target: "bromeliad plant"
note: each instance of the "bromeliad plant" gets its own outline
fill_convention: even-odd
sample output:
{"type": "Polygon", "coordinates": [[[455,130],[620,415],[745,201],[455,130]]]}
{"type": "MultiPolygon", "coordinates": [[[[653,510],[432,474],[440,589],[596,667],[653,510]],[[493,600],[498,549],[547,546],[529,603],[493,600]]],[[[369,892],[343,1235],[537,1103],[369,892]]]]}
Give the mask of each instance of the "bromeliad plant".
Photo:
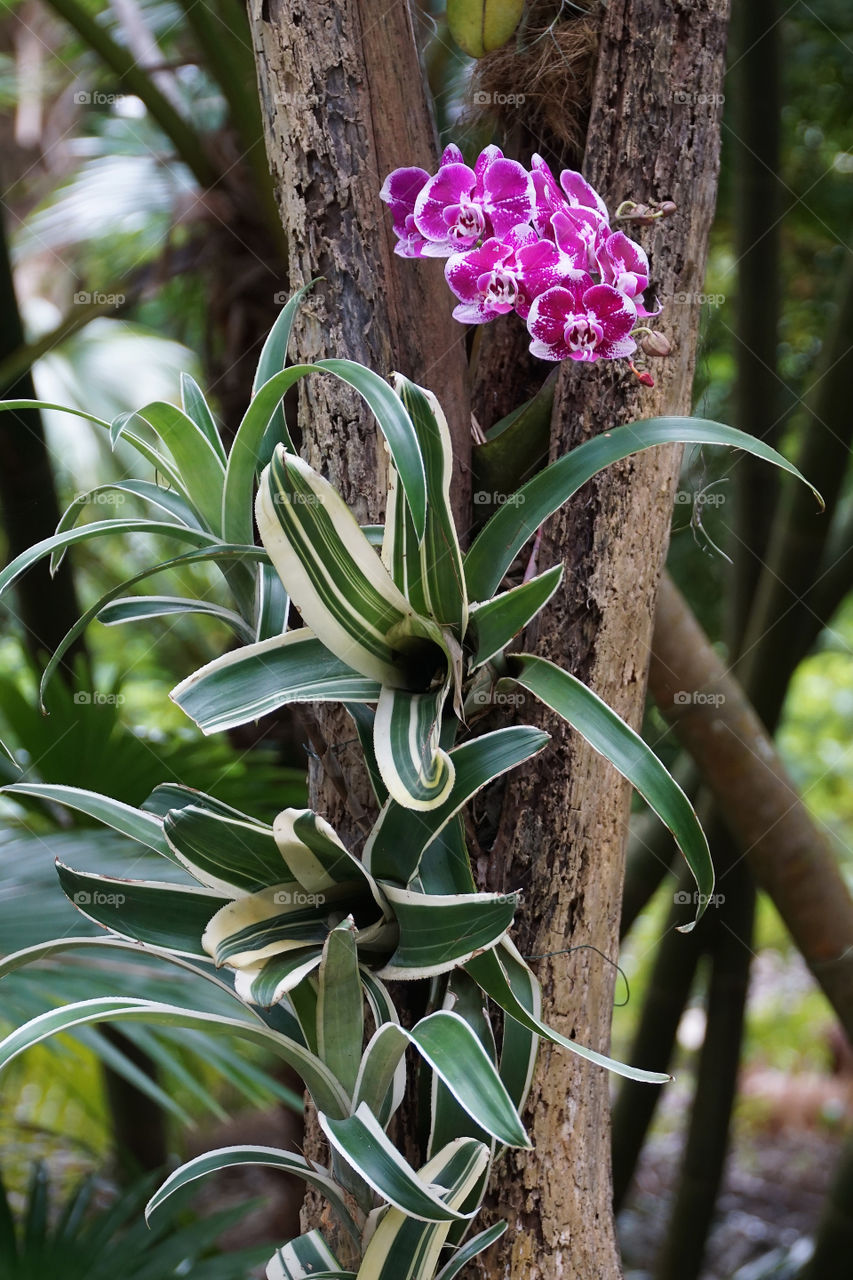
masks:
{"type": "MultiPolygon", "coordinates": [[[[672,831],[707,903],[714,876],[704,835],[686,797],[640,737],[579,680],[539,656],[514,650],[514,641],[558,589],[563,566],[504,585],[521,550],[546,518],[604,466],[659,443],[731,444],[799,474],[771,448],[721,424],[684,418],[655,419],[616,428],[545,467],[495,512],[463,555],[450,508],[451,447],[444,415],[430,392],[395,374],[392,389],[372,372],[342,360],[283,368],[295,298],[267,341],[249,409],[227,455],[199,390],[187,383],[183,410],[159,404],[105,427],[117,438],[144,421],[160,438],[129,437],[166,482],[122,481],[125,491],[168,512],[169,521],[117,520],[79,526],[72,508],[54,535],[0,573],[0,593],[33,561],[89,537],[138,531],[168,534],[195,548],[167,566],[202,558],[221,563],[233,606],[226,611],[241,645],[180,682],[171,696],[207,734],[236,726],[291,703],[340,701],[351,716],[379,811],[361,847],[348,847],[321,814],[286,808],[270,826],[205,794],[172,784],[160,786],[138,810],[90,791],[26,780],[8,790],[76,808],[171,862],[168,882],[119,880],[60,865],[60,884],[83,913],[109,931],[98,945],[108,953],[145,950],[216,984],[234,1000],[233,1018],[144,999],[106,996],[52,1010],[18,1029],[0,1045],[0,1066],[54,1033],[105,1020],[205,1029],[260,1044],[301,1073],[331,1150],[326,1169],[295,1153],[263,1147],[232,1147],[200,1156],[169,1177],[147,1207],[155,1215],[174,1192],[217,1169],[255,1162],[295,1172],[327,1198],[356,1269],[344,1269],[318,1230],[283,1244],[266,1268],[269,1280],[323,1275],[371,1280],[448,1280],[503,1232],[505,1223],[468,1237],[494,1160],[503,1147],[529,1145],[521,1120],[540,1038],[630,1077],[656,1083],[665,1078],[625,1066],[558,1034],[542,1022],[537,980],[509,936],[519,897],[477,892],[466,845],[463,812],[477,791],[547,748],[548,734],[517,723],[478,734],[478,716],[512,686],[534,695],[575,728],[629,780],[672,831]],[[297,454],[280,408],[283,395],[302,375],[330,372],[358,388],[374,411],[388,448],[389,485],[385,528],[362,529],[332,486],[297,454]],[[387,1135],[414,1066],[428,1101],[421,1168],[408,1164],[387,1135]],[[388,981],[425,981],[427,1014],[410,1029],[402,1027],[388,981]],[[490,1006],[503,1012],[500,1048],[488,1017],[490,1006]],[[254,490],[261,547],[252,545],[251,504],[254,490]],[[291,602],[303,625],[289,626],[291,602]]],[[[69,634],[46,672],[91,617],[117,623],[183,610],[218,608],[206,601],[123,595],[152,568],[102,597],[69,634]]],[[[93,941],[65,937],[0,961],[0,974],[93,941]]]]}

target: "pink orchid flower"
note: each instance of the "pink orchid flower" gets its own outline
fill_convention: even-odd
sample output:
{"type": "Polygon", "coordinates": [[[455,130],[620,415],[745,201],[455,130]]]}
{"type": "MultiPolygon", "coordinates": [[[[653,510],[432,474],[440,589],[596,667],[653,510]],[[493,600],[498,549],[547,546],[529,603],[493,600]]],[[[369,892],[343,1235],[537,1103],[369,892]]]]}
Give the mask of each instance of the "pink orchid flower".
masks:
{"type": "Polygon", "coordinates": [[[532,338],[529,349],[534,356],[553,361],[568,359],[583,361],[620,358],[631,355],[637,346],[629,334],[638,316],[632,300],[611,286],[602,284],[585,287],[584,281],[570,281],[564,286],[553,287],[535,298],[528,317],[527,326],[532,338]]]}
{"type": "Polygon", "coordinates": [[[540,239],[528,224],[519,224],[502,239],[489,238],[480,247],[450,256],[445,267],[445,275],[449,286],[460,302],[452,314],[457,321],[472,324],[483,323],[514,310],[525,320],[536,296],[566,279],[567,265],[564,257],[552,242],[540,239]]]}
{"type": "MultiPolygon", "coordinates": [[[[395,170],[387,176],[380,191],[380,199],[389,205],[392,214],[393,228],[398,241],[393,252],[402,257],[416,258],[425,256],[425,247],[430,243],[416,228],[414,218],[414,210],[417,197],[431,177],[425,169],[417,167],[404,167],[395,170]]],[[[453,143],[444,150],[439,167],[462,162],[462,153],[453,143]]]]}
{"type": "Polygon", "coordinates": [[[502,238],[518,224],[529,221],[533,213],[535,196],[531,175],[519,163],[505,158],[497,146],[489,146],[481,153],[473,170],[462,162],[443,163],[437,174],[428,181],[415,200],[414,225],[428,243],[422,252],[428,256],[449,256],[455,252],[474,247],[480,240],[493,237],[502,238]]]}
{"type": "Polygon", "coordinates": [[[611,233],[597,248],[597,260],[602,282],[611,285],[634,301],[639,316],[647,317],[660,313],[647,311],[643,305],[643,294],[649,283],[649,268],[647,256],[641,247],[622,232],[611,233]]]}
{"type": "Polygon", "coordinates": [[[568,170],[562,171],[559,186],[549,167],[542,157],[536,154],[532,157],[531,165],[536,201],[534,224],[541,234],[546,234],[546,229],[555,212],[565,212],[572,209],[583,209],[593,216],[597,223],[607,226],[609,219],[607,209],[602,199],[579,172],[568,170]]]}

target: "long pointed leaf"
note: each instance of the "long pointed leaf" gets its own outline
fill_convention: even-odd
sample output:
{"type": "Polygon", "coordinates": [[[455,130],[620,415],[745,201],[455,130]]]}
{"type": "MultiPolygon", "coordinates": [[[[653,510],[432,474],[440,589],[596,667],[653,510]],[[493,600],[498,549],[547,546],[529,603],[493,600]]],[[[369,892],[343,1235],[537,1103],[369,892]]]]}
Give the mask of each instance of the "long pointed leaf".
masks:
{"type": "Polygon", "coordinates": [[[398,373],[393,378],[394,388],[409,412],[416,431],[426,474],[427,496],[426,525],[420,548],[421,578],[426,609],[436,621],[453,629],[458,638],[462,638],[467,627],[468,608],[461,553],[452,512],[450,493],[453,470],[452,444],[445,417],[435,396],[398,373]]]}
{"type": "Polygon", "coordinates": [[[296,1041],[258,1024],[146,1000],[121,997],[103,997],[64,1006],[41,1015],[18,1028],[0,1042],[0,1070],[26,1050],[58,1033],[67,1032],[88,1024],[106,1021],[117,1023],[139,1021],[155,1026],[161,1025],[228,1034],[244,1039],[273,1053],[291,1066],[301,1075],[318,1106],[328,1113],[342,1117],[349,1114],[349,1100],[339,1084],[321,1061],[296,1041]]]}
{"type": "Polygon", "coordinates": [[[473,632],[475,644],[470,668],[475,669],[504,650],[511,640],[523,630],[545,605],[557,589],[563,577],[563,565],[557,565],[538,576],[482,604],[474,605],[471,610],[469,634],[473,632]]]}
{"type": "Polygon", "coordinates": [[[260,548],[253,546],[230,545],[214,542],[210,547],[186,553],[146,568],[130,578],[123,581],[100,597],[90,608],[85,611],[63,638],[52,655],[42,676],[40,687],[40,697],[43,703],[46,689],[64,655],[93,619],[100,616],[101,612],[117,599],[130,587],[162,571],[206,562],[221,563],[235,562],[234,568],[240,568],[243,562],[266,561],[266,553],[260,548]]]}
{"type": "Polygon", "coordinates": [[[198,887],[182,886],[167,882],[132,881],[77,871],[61,863],[57,863],[57,871],[64,892],[83,915],[120,936],[170,950],[185,956],[207,958],[201,940],[209,921],[224,905],[223,899],[216,894],[198,887]]]}
{"type": "MultiPolygon", "coordinates": [[[[465,966],[468,972],[482,988],[507,1014],[544,1039],[561,1046],[591,1062],[624,1077],[646,1083],[668,1083],[670,1076],[641,1070],[619,1062],[564,1036],[547,1026],[531,1014],[517,996],[509,979],[502,951],[514,952],[513,947],[502,949],[492,949],[469,960],[465,966]]],[[[526,967],[516,951],[513,957],[517,964],[526,967]]]]}
{"type": "MultiPolygon", "coordinates": [[[[714,870],[706,838],[688,798],[644,740],[582,682],[545,659],[529,655],[513,655],[509,660],[509,669],[514,680],[559,714],[628,779],[672,833],[696,881],[700,896],[694,923],[701,917],[713,892],[714,870]]],[[[681,928],[688,932],[693,924],[681,928]]]]}
{"type": "Polygon", "coordinates": [[[459,1221],[468,1216],[452,1208],[438,1195],[432,1192],[396,1149],[367,1107],[362,1104],[354,1115],[344,1120],[335,1120],[322,1114],[317,1117],[331,1145],[355,1170],[365,1181],[387,1201],[411,1217],[426,1222],[444,1222],[459,1221]]]}
{"type": "Polygon", "coordinates": [[[639,421],[618,427],[582,444],[546,467],[518,490],[514,501],[505,503],[492,517],[477,537],[466,555],[464,565],[469,598],[480,602],[490,599],[521,548],[543,522],[579,490],[589,479],[612,463],[659,444],[694,444],[725,445],[740,449],[777,466],[807,483],[798,470],[773,448],[746,433],[713,421],[683,417],[666,417],[639,421]]]}
{"type": "Polygon", "coordinates": [[[163,823],[157,817],[106,796],[80,788],[48,783],[19,783],[3,788],[4,793],[24,795],[63,805],[82,813],[111,828],[172,861],[172,854],[163,831],[163,823]]]}
{"type": "Polygon", "coordinates": [[[222,731],[254,720],[289,703],[319,701],[376,702],[379,696],[379,685],[340,661],[306,628],[251,645],[227,654],[201,668],[173,689],[170,696],[206,734],[222,731]]]}

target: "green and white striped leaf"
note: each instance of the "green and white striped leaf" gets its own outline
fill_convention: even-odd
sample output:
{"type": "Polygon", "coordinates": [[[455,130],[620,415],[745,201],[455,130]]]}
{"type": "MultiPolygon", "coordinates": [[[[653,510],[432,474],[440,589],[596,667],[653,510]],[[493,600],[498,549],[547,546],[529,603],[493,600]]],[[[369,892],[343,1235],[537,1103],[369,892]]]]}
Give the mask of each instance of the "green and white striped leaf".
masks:
{"type": "Polygon", "coordinates": [[[226,462],[226,454],[217,425],[202,390],[194,379],[186,373],[181,373],[180,380],[182,410],[208,440],[223,464],[226,462]]]}
{"type": "Polygon", "coordinates": [[[295,606],[307,625],[335,656],[367,677],[402,689],[427,683],[442,662],[444,646],[436,624],[416,615],[389,575],[337,491],[299,457],[278,449],[263,474],[256,503],[256,516],[261,539],[295,606]]]}
{"type": "Polygon", "coordinates": [[[405,1052],[409,1042],[408,1034],[395,1022],[386,1022],[378,1027],[371,1038],[361,1059],[352,1093],[354,1111],[362,1102],[385,1129],[405,1096],[406,1076],[405,1052]]]}
{"type": "Polygon", "coordinates": [[[375,713],[372,708],[364,704],[349,703],[344,705],[353,722],[374,794],[379,804],[383,806],[388,797],[387,788],[382,780],[376,757],[374,741],[375,713]]]}
{"type": "Polygon", "coordinates": [[[518,490],[515,501],[506,503],[498,509],[478,535],[465,557],[464,566],[469,599],[479,601],[489,600],[521,549],[543,522],[579,490],[588,480],[611,464],[650,447],[661,444],[692,444],[725,445],[740,449],[777,466],[806,483],[799,471],[780,454],[762,441],[746,433],[713,421],[683,417],[665,417],[640,421],[618,427],[584,443],[546,467],[518,490]]]}
{"type": "Polygon", "coordinates": [[[445,417],[435,396],[399,374],[393,374],[392,381],[396,392],[406,407],[415,427],[426,474],[427,498],[426,526],[420,547],[420,574],[426,610],[440,625],[451,627],[459,640],[464,636],[468,618],[468,610],[462,559],[451,506],[450,491],[453,472],[452,444],[445,417]]]}
{"type": "Polygon", "coordinates": [[[167,1026],[232,1035],[250,1042],[275,1054],[300,1074],[318,1107],[331,1116],[343,1117],[349,1114],[349,1098],[323,1062],[298,1042],[256,1022],[250,1022],[146,1000],[123,997],[100,997],[50,1010],[13,1031],[0,1044],[0,1071],[27,1049],[57,1034],[71,1031],[77,1027],[99,1022],[142,1022],[155,1026],[167,1026]]]}
{"type": "Polygon", "coordinates": [[[497,1241],[504,1233],[508,1224],[503,1221],[494,1224],[468,1241],[460,1247],[451,1259],[436,1276],[434,1280],[453,1280],[467,1264],[497,1241]]]}
{"type": "Polygon", "coordinates": [[[241,892],[252,893],[273,885],[278,886],[291,879],[287,866],[283,861],[274,838],[272,828],[264,824],[214,812],[193,803],[167,814],[164,820],[164,833],[175,858],[202,884],[230,899],[241,892]]]}
{"type": "MultiPolygon", "coordinates": [[[[433,1071],[430,1086],[430,1099],[429,1110],[430,1126],[426,1153],[429,1157],[455,1138],[467,1136],[489,1143],[490,1139],[502,1136],[484,1128],[474,1118],[470,1108],[464,1107],[438,1074],[433,1071]]],[[[496,1072],[497,1054],[494,1034],[486,1009],[486,999],[479,987],[462,969],[457,969],[450,975],[444,996],[443,1009],[463,1021],[470,1036],[474,1037],[481,1052],[485,1053],[491,1072],[496,1072]]],[[[521,1128],[518,1111],[501,1082],[502,1104],[514,1115],[516,1127],[521,1128]]]]}
{"type": "Polygon", "coordinates": [[[119,598],[105,605],[97,615],[99,622],[109,626],[188,613],[209,615],[226,624],[243,643],[252,643],[255,638],[254,630],[235,612],[210,601],[182,597],[147,595],[119,598]]]}
{"type": "Polygon", "coordinates": [[[224,906],[223,897],[206,889],[163,882],[125,880],[77,871],[57,861],[57,871],[64,892],[83,915],[120,936],[139,942],[167,949],[183,956],[206,958],[202,938],[209,921],[224,906]]]}
{"type": "MultiPolygon", "coordinates": [[[[156,472],[169,482],[169,485],[192,505],[191,500],[178,469],[168,458],[140,437],[124,429],[121,437],[134,447],[141,457],[148,461],[156,472]]],[[[38,411],[50,411],[66,413],[97,425],[111,434],[112,428],[110,423],[85,411],[76,408],[30,399],[0,401],[0,410],[34,409],[38,411]]]]}
{"type": "Polygon", "coordinates": [[[426,895],[383,884],[383,890],[393,908],[400,930],[399,942],[395,953],[379,973],[384,979],[409,980],[438,975],[466,962],[478,952],[496,946],[510,927],[517,904],[516,896],[508,894],[426,895]]]}
{"type": "Polygon", "coordinates": [[[223,1170],[248,1166],[274,1168],[298,1176],[326,1197],[342,1224],[357,1245],[360,1241],[360,1231],[351,1214],[339,1188],[324,1167],[307,1162],[301,1155],[272,1147],[245,1145],[235,1145],[207,1152],[182,1165],[165,1180],[147,1203],[145,1210],[146,1221],[151,1221],[172,1195],[198,1180],[223,1170]]]}
{"type": "Polygon", "coordinates": [[[197,789],[175,782],[160,783],[143,802],[141,807],[144,812],[154,814],[164,819],[167,813],[193,805],[215,815],[252,823],[257,821],[249,815],[197,789]]]}
{"type": "Polygon", "coordinates": [[[290,703],[318,701],[375,702],[379,698],[380,685],[340,661],[306,628],[254,644],[224,655],[198,670],[172,690],[170,696],[207,735],[247,723],[290,703]]]}
{"type": "Polygon", "coordinates": [[[508,659],[511,677],[566,720],[631,783],[672,833],[695,879],[699,893],[699,904],[693,924],[680,927],[688,932],[701,916],[713,892],[714,870],[706,838],[690,802],[678,784],[644,740],[582,682],[545,659],[529,655],[513,655],[508,659]]]}
{"type": "MultiPolygon", "coordinates": [[[[421,549],[405,494],[393,462],[389,460],[387,486],[385,524],[378,529],[380,536],[378,540],[382,561],[396,585],[416,612],[426,615],[428,611],[422,575],[421,549]]],[[[363,531],[370,542],[371,536],[368,528],[363,526],[363,531]]]]}
{"type": "Polygon", "coordinates": [[[318,976],[317,1041],[319,1055],[351,1095],[354,1090],[361,1060],[364,1031],[363,999],[356,942],[356,930],[351,916],[331,931],[325,943],[318,976]]]}
{"type": "Polygon", "coordinates": [[[448,680],[440,688],[419,694],[383,685],[377,704],[374,725],[374,743],[377,765],[390,797],[406,810],[433,811],[446,801],[454,785],[455,769],[451,757],[440,745],[442,711],[449,689],[448,680]]]}
{"type": "Polygon", "coordinates": [[[288,625],[290,605],[290,600],[278,575],[270,564],[259,566],[257,585],[257,599],[255,640],[259,642],[285,633],[288,625]]]}
{"type": "Polygon", "coordinates": [[[363,1103],[385,1126],[402,1098],[401,1088],[406,1076],[399,1070],[406,1047],[413,1045],[463,1111],[485,1132],[507,1145],[525,1147],[529,1144],[515,1107],[482,1043],[465,1020],[452,1010],[440,1010],[421,1019],[411,1031],[387,1022],[373,1036],[362,1061],[353,1093],[353,1109],[363,1103]]]}
{"type": "Polygon", "coordinates": [[[385,804],[365,846],[363,858],[372,875],[405,886],[417,872],[423,852],[451,820],[482,787],[510,769],[526,761],[543,749],[550,739],[547,733],[529,726],[510,726],[481,736],[451,750],[449,754],[454,767],[454,784],[442,805],[426,810],[414,825],[409,811],[392,799],[385,804]]]}
{"type": "Polygon", "coordinates": [[[203,948],[218,966],[226,963],[235,968],[256,967],[270,957],[312,945],[322,946],[330,929],[326,919],[332,908],[324,894],[307,894],[295,889],[291,882],[242,896],[226,904],[210,919],[202,939],[203,948]]]}
{"type": "Polygon", "coordinates": [[[387,383],[370,369],[349,360],[329,359],[279,370],[258,386],[232,446],[223,500],[223,535],[243,541],[247,534],[245,522],[255,471],[267,465],[276,447],[283,445],[292,456],[296,453],[286,427],[281,402],[284,395],[297,381],[311,373],[330,373],[358,391],[373,412],[401,478],[419,535],[423,536],[426,507],[426,487],[423,463],[414,426],[405,408],[394,395],[387,383]]]}
{"type": "MultiPolygon", "coordinates": [[[[0,978],[26,966],[44,959],[52,960],[66,952],[89,948],[109,953],[114,950],[137,955],[153,955],[212,984],[232,999],[237,999],[233,987],[219,977],[211,968],[208,960],[201,964],[192,959],[178,956],[174,952],[113,935],[75,937],[65,936],[40,943],[0,958],[0,978]]],[[[294,1019],[293,1031],[298,1031],[298,1025],[294,1019]]]]}
{"type": "Polygon", "coordinates": [[[538,576],[486,602],[471,606],[469,638],[473,632],[473,653],[470,665],[473,671],[502,651],[532,620],[551,598],[561,582],[563,571],[562,565],[557,565],[538,576]]]}
{"type": "Polygon", "coordinates": [[[507,1014],[544,1039],[561,1046],[591,1062],[617,1074],[641,1082],[659,1084],[669,1082],[670,1076],[641,1070],[619,1062],[566,1037],[548,1027],[530,1012],[516,995],[507,973],[508,955],[518,964],[527,967],[513,946],[505,944],[502,948],[489,950],[469,960],[465,966],[468,972],[481,987],[507,1014]]]}
{"type": "MultiPolygon", "coordinates": [[[[303,297],[317,282],[312,280],[297,291],[286,303],[272,327],[263,345],[253,380],[252,397],[256,397],[260,389],[276,375],[285,369],[290,338],[295,318],[303,297]]],[[[259,468],[266,464],[275,446],[280,443],[289,444],[290,438],[283,407],[280,403],[269,420],[267,432],[256,448],[258,455],[255,465],[259,468]]],[[[245,506],[251,502],[251,488],[248,493],[243,492],[235,494],[236,500],[245,506]]]]}
{"type": "Polygon", "coordinates": [[[499,1067],[499,1074],[517,1110],[522,1114],[532,1084],[540,1043],[540,1036],[533,1028],[541,1022],[542,1004],[540,984],[509,938],[500,946],[500,958],[509,984],[516,999],[531,1017],[532,1025],[524,1026],[513,1017],[504,1018],[504,1022],[499,1067]]]}
{"type": "MultiPolygon", "coordinates": [[[[424,1225],[397,1208],[391,1208],[382,1218],[366,1249],[358,1274],[358,1280],[419,1280],[433,1276],[451,1224],[447,1223],[424,1225]]],[[[489,1162],[489,1151],[484,1145],[471,1139],[460,1139],[445,1148],[422,1167],[418,1174],[420,1180],[436,1189],[440,1188],[448,1208],[457,1209],[464,1204],[482,1176],[489,1162]]]]}
{"type": "Polygon", "coordinates": [[[244,1002],[268,1009],[301,985],[305,979],[319,967],[322,957],[322,948],[318,946],[305,946],[286,951],[255,966],[241,968],[235,972],[235,992],[244,1002]]]}
{"type": "Polygon", "coordinates": [[[319,1231],[315,1229],[292,1240],[280,1248],[268,1264],[265,1272],[267,1280],[356,1280],[356,1273],[340,1269],[336,1258],[325,1242],[319,1231]]]}
{"type": "Polygon", "coordinates": [[[10,785],[2,789],[3,793],[29,796],[71,808],[109,827],[170,860],[174,860],[163,830],[163,821],[156,816],[109,797],[84,789],[56,784],[30,782],[10,785]]]}
{"type": "Polygon", "coordinates": [[[361,1104],[354,1115],[344,1120],[335,1120],[321,1113],[318,1117],[321,1126],[334,1150],[385,1200],[411,1217],[427,1222],[445,1222],[458,1221],[468,1216],[450,1207],[445,1200],[425,1183],[397,1150],[366,1106],[361,1104]]]}
{"type": "Polygon", "coordinates": [[[225,472],[225,466],[220,453],[205,433],[180,408],[162,401],[155,401],[130,414],[123,414],[111,425],[111,438],[113,445],[123,435],[125,427],[141,422],[146,423],[154,430],[172,457],[195,507],[202,515],[209,529],[216,533],[221,533],[221,496],[225,472]]]}
{"type": "Polygon", "coordinates": [[[358,860],[349,853],[330,824],[311,809],[287,808],[277,815],[273,824],[272,833],[281,858],[292,876],[307,894],[322,894],[337,886],[363,883],[368,889],[373,890],[373,883],[358,860]]]}

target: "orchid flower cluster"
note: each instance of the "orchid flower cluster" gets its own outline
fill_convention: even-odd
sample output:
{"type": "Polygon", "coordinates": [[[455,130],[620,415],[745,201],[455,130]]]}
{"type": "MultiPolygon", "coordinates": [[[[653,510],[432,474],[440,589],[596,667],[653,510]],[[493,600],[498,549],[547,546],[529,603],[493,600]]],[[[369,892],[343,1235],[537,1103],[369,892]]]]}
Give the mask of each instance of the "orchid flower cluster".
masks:
{"type": "Polygon", "coordinates": [[[638,320],[658,313],[646,310],[643,297],[649,282],[648,258],[642,248],[621,231],[612,231],[604,201],[579,172],[564,170],[558,183],[544,159],[534,154],[529,172],[519,163],[505,157],[497,146],[486,147],[472,168],[465,164],[459,148],[451,144],[444,152],[436,175],[417,167],[399,168],[387,176],[379,196],[390,206],[400,257],[446,257],[445,277],[458,302],[452,314],[461,323],[480,324],[513,310],[525,321],[531,337],[530,352],[541,359],[589,361],[630,357],[638,346],[633,335],[638,320]]]}

